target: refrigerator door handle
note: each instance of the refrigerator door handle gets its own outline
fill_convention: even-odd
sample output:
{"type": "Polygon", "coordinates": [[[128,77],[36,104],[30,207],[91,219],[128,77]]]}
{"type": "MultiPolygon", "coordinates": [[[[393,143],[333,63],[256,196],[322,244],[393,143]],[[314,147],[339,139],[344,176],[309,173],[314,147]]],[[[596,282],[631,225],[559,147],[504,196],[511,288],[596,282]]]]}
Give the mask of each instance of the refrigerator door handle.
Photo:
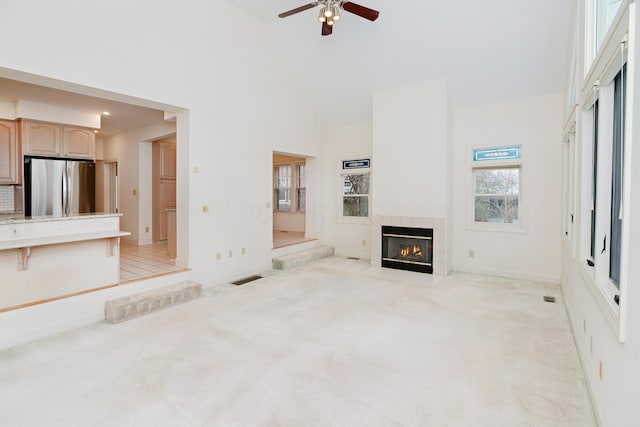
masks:
{"type": "Polygon", "coordinates": [[[62,182],[62,208],[63,216],[67,216],[69,215],[68,210],[68,203],[69,205],[68,194],[69,189],[68,182],[68,171],[66,167],[65,167],[63,171],[62,182]]]}

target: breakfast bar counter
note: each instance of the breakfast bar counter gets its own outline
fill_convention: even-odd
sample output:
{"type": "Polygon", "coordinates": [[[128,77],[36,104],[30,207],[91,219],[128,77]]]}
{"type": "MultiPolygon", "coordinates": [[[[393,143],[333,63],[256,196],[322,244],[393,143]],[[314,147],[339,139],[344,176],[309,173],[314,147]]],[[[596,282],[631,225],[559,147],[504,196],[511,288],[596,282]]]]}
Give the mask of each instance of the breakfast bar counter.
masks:
{"type": "Polygon", "coordinates": [[[35,304],[117,285],[119,281],[119,249],[120,237],[130,234],[119,230],[120,214],[84,214],[69,217],[0,218],[0,312],[35,304]]]}

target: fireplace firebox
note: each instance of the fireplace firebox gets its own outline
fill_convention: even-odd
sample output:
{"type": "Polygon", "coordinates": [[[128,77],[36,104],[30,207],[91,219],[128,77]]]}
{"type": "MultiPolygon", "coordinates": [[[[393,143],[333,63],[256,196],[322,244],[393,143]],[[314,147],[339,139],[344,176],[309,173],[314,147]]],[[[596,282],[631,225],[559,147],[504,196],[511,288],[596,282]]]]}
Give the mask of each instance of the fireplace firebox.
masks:
{"type": "Polygon", "coordinates": [[[398,269],[433,274],[433,229],[404,227],[382,226],[382,258],[381,263],[382,267],[398,269]]]}

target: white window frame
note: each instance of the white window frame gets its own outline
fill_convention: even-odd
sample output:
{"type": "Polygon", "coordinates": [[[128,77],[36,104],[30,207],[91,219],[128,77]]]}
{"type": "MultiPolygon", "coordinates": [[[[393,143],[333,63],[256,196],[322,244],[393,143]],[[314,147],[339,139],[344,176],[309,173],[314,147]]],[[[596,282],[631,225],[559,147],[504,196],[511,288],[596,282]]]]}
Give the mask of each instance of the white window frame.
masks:
{"type": "Polygon", "coordinates": [[[371,196],[372,190],[372,177],[370,168],[360,168],[356,169],[340,170],[338,178],[337,192],[338,194],[337,206],[338,222],[341,223],[369,224],[371,222],[372,210],[371,196]],[[343,188],[344,178],[347,175],[369,175],[369,191],[367,195],[368,207],[368,216],[366,217],[345,216],[343,210],[344,186],[343,188]]]}
{"type": "Polygon", "coordinates": [[[472,162],[470,169],[469,187],[470,189],[470,207],[468,210],[469,214],[469,229],[476,231],[503,232],[508,233],[525,233],[525,215],[523,191],[523,181],[524,171],[523,163],[521,159],[515,160],[491,160],[479,162],[472,162]],[[499,169],[502,168],[519,168],[518,207],[518,223],[501,223],[481,222],[475,221],[475,170],[484,169],[499,169]]]}
{"type": "Polygon", "coordinates": [[[299,160],[294,162],[280,162],[273,165],[273,175],[274,179],[273,186],[273,213],[297,213],[304,214],[306,210],[298,210],[298,166],[302,165],[305,166],[305,175],[306,173],[306,162],[300,161],[299,160]],[[277,187],[277,175],[276,170],[281,167],[290,167],[291,171],[290,197],[291,204],[288,210],[277,209],[278,204],[276,199],[277,197],[276,193],[277,187]]]}
{"type": "MultiPolygon", "coordinates": [[[[629,242],[628,223],[623,221],[621,240],[620,279],[619,288],[609,279],[610,255],[612,155],[613,137],[613,105],[614,79],[626,61],[626,44],[629,19],[628,1],[624,0],[620,7],[603,43],[594,60],[584,86],[581,97],[583,111],[581,147],[582,155],[580,159],[582,184],[587,183],[581,190],[579,264],[578,270],[591,291],[620,342],[625,340],[627,278],[628,262],[627,255],[629,242]],[[591,109],[596,99],[599,99],[598,132],[598,152],[597,185],[598,192],[596,210],[596,248],[592,267],[587,260],[590,254],[590,229],[591,173],[592,155],[589,147],[593,147],[593,121],[591,109]],[[615,295],[619,295],[619,305],[614,300],[615,295]]],[[[632,141],[628,139],[625,144],[623,188],[622,200],[627,200],[630,175],[630,159],[627,153],[632,141]]],[[[625,135],[629,139],[630,131],[630,119],[632,112],[632,99],[627,93],[627,99],[625,135]]],[[[628,207],[623,206],[623,217],[628,217],[628,207]]]]}
{"type": "Polygon", "coordinates": [[[576,143],[575,110],[569,121],[568,130],[565,131],[565,137],[563,143],[563,191],[562,204],[563,208],[562,225],[562,232],[563,240],[567,245],[572,259],[576,258],[575,247],[575,239],[577,219],[576,204],[576,152],[576,143]]]}

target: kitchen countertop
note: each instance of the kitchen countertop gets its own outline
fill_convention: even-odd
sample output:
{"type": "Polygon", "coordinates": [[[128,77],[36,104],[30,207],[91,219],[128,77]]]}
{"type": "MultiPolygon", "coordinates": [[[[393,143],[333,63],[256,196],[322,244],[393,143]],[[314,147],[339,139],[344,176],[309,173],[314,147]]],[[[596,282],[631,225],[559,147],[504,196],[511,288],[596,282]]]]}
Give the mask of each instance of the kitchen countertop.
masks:
{"type": "Polygon", "coordinates": [[[5,215],[0,215],[0,225],[5,224],[14,224],[27,223],[44,222],[67,221],[96,218],[101,218],[118,217],[124,215],[121,213],[89,213],[85,214],[80,214],[66,217],[52,216],[25,217],[21,215],[12,215],[10,214],[5,217],[5,215]]]}

